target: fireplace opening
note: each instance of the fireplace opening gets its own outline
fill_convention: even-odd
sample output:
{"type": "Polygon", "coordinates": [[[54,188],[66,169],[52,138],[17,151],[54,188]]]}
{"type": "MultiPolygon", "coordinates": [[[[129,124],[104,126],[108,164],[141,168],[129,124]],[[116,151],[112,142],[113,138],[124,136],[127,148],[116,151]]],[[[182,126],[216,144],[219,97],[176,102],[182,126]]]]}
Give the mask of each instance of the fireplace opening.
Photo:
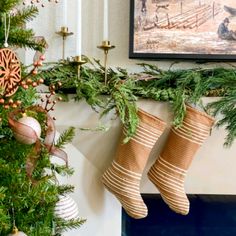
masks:
{"type": "Polygon", "coordinates": [[[143,198],[148,208],[148,217],[139,220],[129,217],[123,209],[122,212],[122,236],[210,236],[236,236],[236,195],[188,195],[190,202],[190,211],[187,216],[179,215],[174,212],[165,204],[160,195],[146,194],[142,194],[143,198]]]}

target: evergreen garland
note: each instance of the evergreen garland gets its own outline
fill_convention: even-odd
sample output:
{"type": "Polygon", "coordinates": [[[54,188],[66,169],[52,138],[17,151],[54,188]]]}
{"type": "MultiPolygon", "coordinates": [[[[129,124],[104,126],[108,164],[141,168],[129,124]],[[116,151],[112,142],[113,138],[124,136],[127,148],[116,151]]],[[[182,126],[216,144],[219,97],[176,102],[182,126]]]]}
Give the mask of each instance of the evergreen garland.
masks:
{"type": "Polygon", "coordinates": [[[81,71],[80,78],[78,78],[77,71],[77,65],[73,62],[68,61],[56,63],[50,63],[38,73],[38,77],[43,78],[46,85],[52,84],[58,88],[59,92],[76,92],[76,100],[85,99],[88,104],[96,111],[103,109],[101,116],[105,115],[113,109],[121,119],[121,122],[127,127],[127,138],[123,142],[127,142],[134,134],[138,125],[137,108],[135,101],[137,100],[131,89],[134,85],[134,81],[128,77],[127,71],[120,68],[114,70],[110,68],[108,74],[108,82],[106,86],[104,83],[104,69],[98,60],[90,61],[86,58],[91,67],[84,66],[81,71]],[[61,82],[61,87],[58,87],[58,82],[61,82]],[[108,95],[110,96],[103,96],[108,95]]]}
{"type": "Polygon", "coordinates": [[[86,65],[82,67],[81,77],[78,81],[77,74],[77,69],[76,65],[69,61],[57,63],[50,67],[42,69],[39,75],[45,78],[46,84],[50,84],[60,81],[62,82],[62,87],[58,89],[62,92],[72,92],[76,90],[76,99],[79,100],[83,98],[95,109],[99,107],[103,109],[102,115],[108,113],[110,110],[115,109],[122,122],[129,130],[126,141],[134,134],[138,124],[137,109],[135,102],[138,98],[142,98],[153,99],[157,101],[167,101],[171,103],[174,116],[173,124],[178,127],[181,126],[186,110],[186,103],[203,106],[200,98],[205,96],[216,97],[220,97],[218,101],[202,108],[212,115],[222,114],[223,118],[216,124],[219,126],[225,125],[228,132],[225,143],[226,146],[230,146],[236,137],[236,126],[232,115],[235,111],[233,105],[236,92],[236,72],[235,68],[228,69],[222,68],[205,69],[201,68],[181,70],[169,70],[165,71],[158,68],[157,66],[144,63],[139,64],[143,70],[140,74],[129,74],[125,69],[119,68],[113,69],[109,67],[108,74],[108,82],[106,86],[104,83],[104,69],[100,62],[95,59],[95,63],[90,61],[86,65]],[[107,95],[105,98],[101,95],[107,95]]]}

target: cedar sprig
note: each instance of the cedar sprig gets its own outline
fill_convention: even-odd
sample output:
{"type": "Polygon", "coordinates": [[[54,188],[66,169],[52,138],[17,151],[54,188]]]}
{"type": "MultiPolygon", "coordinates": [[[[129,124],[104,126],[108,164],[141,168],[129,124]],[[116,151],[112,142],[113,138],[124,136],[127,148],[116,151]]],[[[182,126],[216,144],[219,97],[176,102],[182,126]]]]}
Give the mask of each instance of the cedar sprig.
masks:
{"type": "Polygon", "coordinates": [[[209,108],[212,112],[214,116],[220,115],[219,116],[220,118],[216,124],[219,127],[224,126],[227,132],[227,135],[224,144],[225,147],[230,147],[235,139],[236,137],[236,106],[235,108],[236,100],[236,90],[231,90],[233,91],[228,92],[228,95],[219,99],[218,101],[208,104],[208,110],[209,108]]]}

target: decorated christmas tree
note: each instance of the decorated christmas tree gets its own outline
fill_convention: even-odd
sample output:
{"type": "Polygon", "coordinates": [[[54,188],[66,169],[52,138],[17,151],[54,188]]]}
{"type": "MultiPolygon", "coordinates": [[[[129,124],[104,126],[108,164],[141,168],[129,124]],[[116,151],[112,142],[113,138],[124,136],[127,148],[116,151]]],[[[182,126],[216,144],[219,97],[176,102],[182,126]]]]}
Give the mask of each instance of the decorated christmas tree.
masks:
{"type": "Polygon", "coordinates": [[[40,99],[36,91],[36,87],[44,81],[35,76],[39,67],[43,64],[44,56],[38,53],[33,65],[30,70],[26,70],[19,61],[16,53],[14,49],[19,47],[35,49],[42,52],[45,46],[45,42],[39,42],[34,36],[33,30],[25,28],[25,23],[37,15],[38,9],[34,4],[30,5],[25,5],[19,0],[0,0],[0,7],[1,10],[0,15],[0,236],[11,235],[46,236],[57,235],[62,235],[62,232],[72,228],[78,228],[83,224],[84,220],[79,219],[77,206],[73,199],[68,195],[74,188],[70,185],[60,185],[58,181],[58,175],[72,175],[74,170],[68,167],[68,162],[66,153],[61,149],[64,145],[72,140],[75,129],[71,128],[62,134],[56,142],[54,139],[56,134],[54,120],[49,113],[53,110],[56,103],[54,86],[49,87],[49,92],[45,97],[40,99]],[[65,164],[61,165],[51,162],[51,156],[55,156],[64,160],[65,164]],[[39,105],[37,101],[41,101],[39,105]]]}

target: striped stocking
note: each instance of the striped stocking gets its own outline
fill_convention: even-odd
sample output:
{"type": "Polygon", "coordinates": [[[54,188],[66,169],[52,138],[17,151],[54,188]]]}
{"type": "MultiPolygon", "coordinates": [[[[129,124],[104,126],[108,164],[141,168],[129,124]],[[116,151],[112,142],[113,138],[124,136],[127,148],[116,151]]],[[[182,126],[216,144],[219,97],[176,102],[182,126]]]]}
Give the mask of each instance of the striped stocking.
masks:
{"type": "Polygon", "coordinates": [[[205,139],[209,136],[210,130],[213,124],[213,119],[206,114],[197,110],[187,106],[187,111],[182,125],[179,129],[172,128],[170,132],[169,136],[164,148],[159,157],[151,168],[148,173],[149,178],[158,189],[163,199],[169,206],[172,210],[183,215],[187,215],[189,211],[189,202],[184,189],[184,182],[187,171],[191,163],[194,156],[198,149],[203,143],[205,139]]]}
{"type": "MultiPolygon", "coordinates": [[[[114,194],[121,203],[123,207],[130,216],[137,219],[147,217],[147,208],[141,197],[140,192],[140,182],[142,175],[143,170],[145,166],[151,150],[157,140],[163,132],[165,127],[165,123],[156,117],[149,114],[139,109],[138,114],[140,121],[135,135],[127,144],[123,144],[124,134],[122,135],[115,159],[109,168],[105,172],[102,177],[102,181],[105,186],[110,192],[114,194]]],[[[125,128],[124,131],[125,134],[125,128]]]]}

